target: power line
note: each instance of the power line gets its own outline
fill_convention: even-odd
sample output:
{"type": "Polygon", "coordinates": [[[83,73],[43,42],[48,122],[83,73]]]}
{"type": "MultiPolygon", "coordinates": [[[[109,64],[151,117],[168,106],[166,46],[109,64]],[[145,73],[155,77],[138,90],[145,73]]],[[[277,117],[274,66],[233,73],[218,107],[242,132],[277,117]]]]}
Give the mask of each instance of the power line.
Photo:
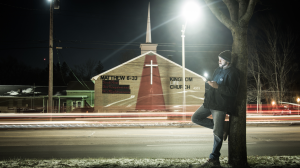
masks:
{"type": "MultiPolygon", "coordinates": [[[[65,47],[62,49],[71,49],[88,50],[120,50],[131,51],[129,50],[134,51],[140,51],[140,49],[125,49],[109,48],[91,48],[75,47],[65,47]]],[[[36,49],[46,48],[50,48],[48,47],[23,47],[21,48],[1,48],[0,50],[8,50],[25,49],[33,49],[38,48],[36,49]]],[[[184,52],[200,53],[206,53],[215,52],[219,52],[222,50],[208,51],[203,51],[189,50],[191,51],[187,50],[184,52]]],[[[181,52],[183,51],[177,50],[157,50],[157,52],[181,52]]]]}
{"type": "MultiPolygon", "coordinates": [[[[100,41],[90,41],[72,40],[58,40],[59,43],[73,43],[88,44],[92,44],[109,45],[132,45],[139,46],[139,45],[144,42],[118,42],[100,41]]],[[[24,42],[33,42],[44,43],[48,43],[48,40],[19,40],[17,41],[0,41],[0,43],[4,43],[5,44],[9,43],[13,43],[15,44],[18,42],[24,44],[24,42]]],[[[188,43],[184,45],[187,47],[191,47],[208,46],[231,46],[233,45],[225,44],[198,44],[188,43]]],[[[177,45],[176,43],[154,43],[157,44],[160,46],[175,46],[182,47],[181,45],[177,45]]]]}
{"type": "MultiPolygon", "coordinates": [[[[70,71],[76,79],[81,85],[89,90],[91,90],[89,88],[83,80],[81,78],[82,82],[80,82],[80,81],[77,77],[73,71],[66,62],[65,62],[70,71]],[[85,85],[82,84],[83,82],[84,84],[85,85]]],[[[58,50],[57,54],[59,63],[59,67],[60,65],[60,61],[58,52],[59,52],[58,50]]],[[[60,70],[61,72],[61,68],[60,66],[60,70]]]]}

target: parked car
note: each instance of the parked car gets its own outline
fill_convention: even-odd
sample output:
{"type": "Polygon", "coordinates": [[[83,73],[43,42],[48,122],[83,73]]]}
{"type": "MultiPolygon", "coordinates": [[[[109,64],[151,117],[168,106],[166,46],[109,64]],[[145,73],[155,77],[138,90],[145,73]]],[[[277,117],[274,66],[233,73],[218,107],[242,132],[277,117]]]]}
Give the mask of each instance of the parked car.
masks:
{"type": "Polygon", "coordinates": [[[273,115],[291,115],[291,110],[288,110],[290,109],[286,106],[280,106],[276,109],[272,109],[273,115]]]}
{"type": "Polygon", "coordinates": [[[281,111],[281,115],[291,115],[291,110],[287,109],[285,109],[281,111]]]}

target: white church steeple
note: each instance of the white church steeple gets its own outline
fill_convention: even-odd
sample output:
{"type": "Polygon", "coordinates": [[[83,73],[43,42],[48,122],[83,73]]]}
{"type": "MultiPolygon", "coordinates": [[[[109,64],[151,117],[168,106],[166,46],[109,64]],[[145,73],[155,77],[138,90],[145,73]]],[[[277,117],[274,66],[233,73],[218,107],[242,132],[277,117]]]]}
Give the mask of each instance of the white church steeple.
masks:
{"type": "Polygon", "coordinates": [[[149,1],[148,10],[147,24],[146,35],[146,43],[140,45],[141,50],[141,54],[145,53],[149,51],[152,51],[156,53],[157,47],[158,44],[152,44],[151,33],[151,28],[150,13],[150,3],[149,1]]]}
{"type": "Polygon", "coordinates": [[[148,10],[148,14],[147,23],[146,38],[146,43],[151,43],[151,29],[150,14],[150,3],[149,1],[148,10]]]}

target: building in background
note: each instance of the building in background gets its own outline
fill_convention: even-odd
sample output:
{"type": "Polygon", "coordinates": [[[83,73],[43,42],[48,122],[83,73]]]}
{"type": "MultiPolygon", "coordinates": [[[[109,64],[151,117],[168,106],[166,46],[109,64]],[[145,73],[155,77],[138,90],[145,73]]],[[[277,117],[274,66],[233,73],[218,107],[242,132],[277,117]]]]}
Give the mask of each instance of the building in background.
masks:
{"type": "MultiPolygon", "coordinates": [[[[48,86],[19,85],[0,85],[0,112],[3,113],[46,113],[47,108],[48,90],[48,86]]],[[[93,112],[94,98],[94,83],[91,81],[72,81],[68,83],[68,86],[53,86],[53,113],[79,112],[93,112]]]]}
{"type": "MultiPolygon", "coordinates": [[[[44,86],[24,85],[0,85],[0,109],[1,113],[9,113],[36,112],[42,112],[45,110],[42,105],[46,106],[47,100],[44,100],[43,97],[47,96],[48,92],[48,86],[44,86]]],[[[62,96],[66,95],[66,91],[67,87],[65,86],[54,86],[53,89],[53,95],[57,97],[58,96],[62,96]]],[[[58,112],[57,103],[58,103],[55,99],[54,103],[54,107],[56,105],[54,112],[58,112]]]]}
{"type": "Polygon", "coordinates": [[[91,81],[81,81],[83,82],[76,81],[72,81],[68,83],[68,84],[66,92],[67,94],[65,98],[67,98],[66,103],[66,107],[67,107],[66,111],[69,112],[92,112],[94,111],[93,106],[94,108],[94,83],[91,81]]]}
{"type": "MultiPolygon", "coordinates": [[[[156,53],[151,51],[149,51],[141,55],[118,66],[96,76],[91,79],[95,82],[95,101],[94,106],[95,112],[119,112],[142,111],[181,111],[182,109],[183,96],[182,75],[182,67],[179,65],[156,53]]],[[[185,85],[186,93],[186,111],[195,111],[202,104],[204,99],[205,85],[204,78],[196,73],[186,69],[186,87],[185,85]]]]}
{"type": "Polygon", "coordinates": [[[143,111],[182,111],[183,97],[183,86],[186,90],[186,111],[195,111],[203,103],[205,88],[205,78],[198,74],[187,69],[185,70],[186,78],[182,80],[182,66],[162,56],[157,53],[157,44],[153,44],[151,38],[150,13],[150,4],[148,10],[148,15],[146,37],[146,43],[140,44],[141,52],[142,54],[122,64],[96,76],[91,79],[95,84],[95,99],[94,108],[95,112],[120,112],[143,111]],[[186,81],[186,85],[182,86],[184,80],[186,81]]]}

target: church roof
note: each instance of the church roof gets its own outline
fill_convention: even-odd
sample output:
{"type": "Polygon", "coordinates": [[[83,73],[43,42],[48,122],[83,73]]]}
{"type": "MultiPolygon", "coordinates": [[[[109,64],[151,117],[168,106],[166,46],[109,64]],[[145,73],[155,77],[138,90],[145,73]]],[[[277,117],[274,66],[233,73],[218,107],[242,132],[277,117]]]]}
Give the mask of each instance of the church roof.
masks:
{"type": "MultiPolygon", "coordinates": [[[[99,77],[108,73],[116,69],[133,61],[144,56],[151,54],[151,53],[171,63],[172,64],[173,64],[181,68],[182,68],[182,66],[162,56],[152,51],[149,51],[145,53],[130,60],[119,65],[104,72],[91,78],[91,79],[93,82],[99,78],[97,77],[99,77]]],[[[186,71],[187,71],[197,76],[198,76],[204,80],[205,80],[205,77],[202,76],[186,68],[185,67],[186,71]]]]}

